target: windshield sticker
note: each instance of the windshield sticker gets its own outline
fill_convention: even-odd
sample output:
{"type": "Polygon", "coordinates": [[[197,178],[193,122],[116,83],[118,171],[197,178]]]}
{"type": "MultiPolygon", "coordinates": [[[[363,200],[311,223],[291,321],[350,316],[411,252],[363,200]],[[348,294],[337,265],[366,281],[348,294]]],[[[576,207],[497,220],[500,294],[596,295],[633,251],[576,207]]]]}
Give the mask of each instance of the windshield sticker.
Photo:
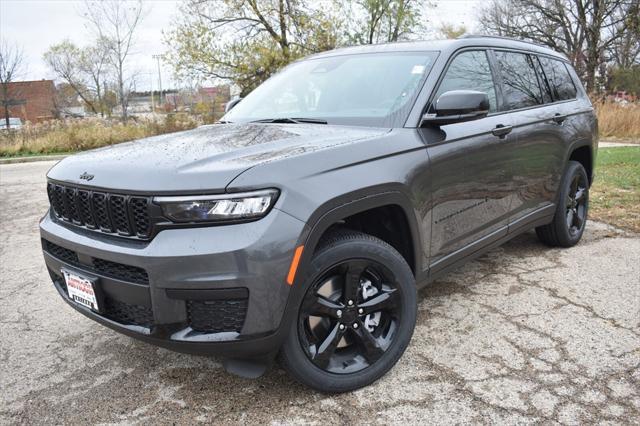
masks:
{"type": "Polygon", "coordinates": [[[412,69],[411,74],[423,74],[425,70],[425,66],[423,65],[415,65],[412,69]]]}

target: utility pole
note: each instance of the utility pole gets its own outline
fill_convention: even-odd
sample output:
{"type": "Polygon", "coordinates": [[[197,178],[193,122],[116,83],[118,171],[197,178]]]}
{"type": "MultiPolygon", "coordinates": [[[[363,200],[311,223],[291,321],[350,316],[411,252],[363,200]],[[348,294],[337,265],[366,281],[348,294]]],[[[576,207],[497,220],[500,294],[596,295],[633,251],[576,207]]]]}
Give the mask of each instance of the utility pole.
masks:
{"type": "Polygon", "coordinates": [[[156,107],[155,109],[154,95],[153,82],[153,78],[152,73],[149,73],[150,77],[150,83],[151,101],[151,111],[154,115],[156,107]]]}
{"type": "Polygon", "coordinates": [[[160,90],[159,97],[159,106],[162,107],[162,89],[161,76],[160,59],[162,59],[162,55],[158,54],[155,54],[151,56],[153,57],[151,58],[156,59],[157,63],[158,72],[159,86],[159,92],[160,90]]]}

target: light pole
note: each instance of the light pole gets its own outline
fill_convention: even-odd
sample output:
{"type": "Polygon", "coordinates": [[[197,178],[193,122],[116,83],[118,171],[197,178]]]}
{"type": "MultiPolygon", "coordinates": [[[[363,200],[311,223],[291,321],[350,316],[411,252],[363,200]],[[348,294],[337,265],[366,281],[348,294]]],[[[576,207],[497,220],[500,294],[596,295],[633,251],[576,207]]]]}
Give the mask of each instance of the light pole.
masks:
{"type": "Polygon", "coordinates": [[[151,56],[153,57],[151,58],[156,59],[157,63],[158,72],[159,86],[159,106],[162,107],[162,87],[161,76],[160,59],[162,59],[162,55],[159,54],[155,54],[151,56]]]}

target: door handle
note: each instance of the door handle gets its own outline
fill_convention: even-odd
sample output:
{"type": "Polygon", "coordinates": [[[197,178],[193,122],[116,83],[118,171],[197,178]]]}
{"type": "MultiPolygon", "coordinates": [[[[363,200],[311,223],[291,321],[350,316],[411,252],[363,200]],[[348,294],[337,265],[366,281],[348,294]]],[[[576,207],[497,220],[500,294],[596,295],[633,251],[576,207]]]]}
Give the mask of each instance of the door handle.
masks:
{"type": "Polygon", "coordinates": [[[506,135],[510,133],[514,127],[510,126],[505,126],[501,124],[499,124],[492,130],[492,134],[502,139],[506,137],[506,135]]]}
{"type": "Polygon", "coordinates": [[[560,124],[561,124],[566,120],[567,116],[559,113],[556,113],[552,118],[555,123],[560,124]]]}

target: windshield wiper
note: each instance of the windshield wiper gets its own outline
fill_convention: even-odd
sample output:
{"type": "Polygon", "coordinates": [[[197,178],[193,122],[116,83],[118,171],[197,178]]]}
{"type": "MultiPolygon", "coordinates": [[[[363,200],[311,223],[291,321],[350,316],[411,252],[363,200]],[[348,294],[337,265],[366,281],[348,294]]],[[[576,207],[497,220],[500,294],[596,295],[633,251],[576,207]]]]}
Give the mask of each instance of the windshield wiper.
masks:
{"type": "Polygon", "coordinates": [[[263,119],[251,121],[253,123],[286,123],[297,124],[301,123],[322,124],[327,124],[326,120],[311,118],[298,118],[282,117],[280,118],[275,118],[263,119]]]}

